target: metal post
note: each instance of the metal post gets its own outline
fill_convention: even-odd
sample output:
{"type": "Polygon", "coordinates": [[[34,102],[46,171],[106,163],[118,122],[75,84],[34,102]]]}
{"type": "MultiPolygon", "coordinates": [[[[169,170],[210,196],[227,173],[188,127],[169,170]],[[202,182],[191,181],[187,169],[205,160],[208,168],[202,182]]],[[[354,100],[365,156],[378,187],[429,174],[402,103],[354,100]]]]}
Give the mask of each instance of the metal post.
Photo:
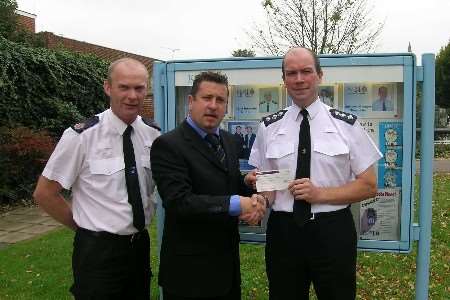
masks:
{"type": "MultiPolygon", "coordinates": [[[[166,99],[166,92],[163,86],[166,86],[165,79],[166,75],[165,73],[166,67],[166,63],[162,62],[155,62],[153,66],[153,92],[154,114],[156,122],[159,124],[163,132],[167,131],[167,120],[165,111],[167,106],[166,99]]],[[[156,213],[157,219],[157,223],[158,257],[159,257],[162,240],[163,227],[165,214],[164,213],[162,203],[159,194],[156,195],[157,203],[156,213]]],[[[163,300],[162,292],[162,288],[159,286],[159,299],[163,300]]]]}
{"type": "Polygon", "coordinates": [[[420,169],[420,189],[419,220],[420,230],[416,262],[416,300],[423,300],[428,299],[429,271],[431,235],[432,211],[433,175],[433,170],[432,165],[434,154],[434,118],[435,96],[435,59],[433,54],[423,54],[422,61],[424,75],[423,86],[423,96],[421,106],[421,139],[420,148],[421,152],[420,169]]]}

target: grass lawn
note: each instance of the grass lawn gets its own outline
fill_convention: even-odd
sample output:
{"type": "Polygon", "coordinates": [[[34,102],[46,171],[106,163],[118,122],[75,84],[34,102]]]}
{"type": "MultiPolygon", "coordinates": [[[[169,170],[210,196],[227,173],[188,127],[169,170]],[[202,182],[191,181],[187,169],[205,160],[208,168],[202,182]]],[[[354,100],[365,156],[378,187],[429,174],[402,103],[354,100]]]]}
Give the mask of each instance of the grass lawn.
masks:
{"type": "MultiPolygon", "coordinates": [[[[0,250],[0,299],[71,299],[71,295],[68,291],[72,281],[71,264],[72,243],[73,233],[66,229],[62,229],[32,240],[20,243],[0,250]]],[[[414,299],[415,279],[415,249],[410,255],[396,254],[360,252],[358,258],[357,299],[414,299]]],[[[450,239],[449,235],[450,207],[450,176],[436,175],[434,179],[433,212],[433,231],[431,257],[431,271],[429,291],[430,299],[450,299],[450,239]]],[[[247,245],[241,245],[241,262],[243,299],[268,299],[267,280],[265,274],[263,246],[247,245]]],[[[156,281],[158,261],[156,253],[156,242],[152,242],[152,268],[155,276],[152,280],[152,298],[157,300],[158,290],[156,281]]],[[[156,227],[154,223],[151,227],[151,235],[152,241],[156,241],[156,227]]]]}

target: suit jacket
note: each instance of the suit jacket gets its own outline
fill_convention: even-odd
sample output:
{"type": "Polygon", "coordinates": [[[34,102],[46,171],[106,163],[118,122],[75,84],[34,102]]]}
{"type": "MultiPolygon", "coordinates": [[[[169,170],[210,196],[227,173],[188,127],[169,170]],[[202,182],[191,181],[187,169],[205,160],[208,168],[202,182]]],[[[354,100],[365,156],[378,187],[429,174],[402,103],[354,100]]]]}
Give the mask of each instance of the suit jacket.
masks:
{"type": "Polygon", "coordinates": [[[154,178],[165,209],[165,218],[160,257],[159,284],[172,294],[188,297],[208,297],[224,295],[230,290],[233,280],[240,282],[238,217],[229,216],[229,204],[230,194],[247,195],[252,192],[245,185],[240,172],[235,139],[230,133],[220,130],[222,144],[226,154],[227,169],[221,164],[213,151],[185,120],[179,127],[157,138],[151,148],[151,165],[154,178]]]}
{"type": "Polygon", "coordinates": [[[248,134],[245,135],[245,144],[250,151],[252,147],[256,137],[256,134],[252,133],[251,132],[250,138],[248,134]]]}
{"type": "Polygon", "coordinates": [[[237,151],[238,158],[243,158],[244,154],[244,148],[245,144],[244,142],[244,138],[243,134],[234,133],[233,135],[235,139],[236,145],[237,143],[238,153],[237,151]]]}

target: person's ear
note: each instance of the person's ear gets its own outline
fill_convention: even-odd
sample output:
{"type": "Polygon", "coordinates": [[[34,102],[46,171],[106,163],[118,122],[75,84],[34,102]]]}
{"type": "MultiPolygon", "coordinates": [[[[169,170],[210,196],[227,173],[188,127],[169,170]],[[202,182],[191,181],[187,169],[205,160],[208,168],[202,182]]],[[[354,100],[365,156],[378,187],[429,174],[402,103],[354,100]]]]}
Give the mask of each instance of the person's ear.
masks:
{"type": "Polygon", "coordinates": [[[111,86],[108,80],[105,80],[103,86],[105,94],[109,96],[110,97],[111,90],[111,86]]]}

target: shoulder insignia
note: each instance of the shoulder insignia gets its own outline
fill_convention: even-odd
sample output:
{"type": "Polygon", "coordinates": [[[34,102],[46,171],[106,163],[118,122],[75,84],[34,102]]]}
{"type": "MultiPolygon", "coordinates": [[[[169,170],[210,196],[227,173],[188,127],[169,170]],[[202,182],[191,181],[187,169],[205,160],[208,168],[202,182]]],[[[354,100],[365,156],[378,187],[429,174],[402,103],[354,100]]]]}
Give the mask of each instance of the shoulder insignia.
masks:
{"type": "Polygon", "coordinates": [[[146,118],[142,117],[142,121],[147,125],[159,131],[161,131],[161,129],[155,121],[149,118],[146,118]]]}
{"type": "Polygon", "coordinates": [[[271,124],[283,118],[283,117],[287,111],[288,110],[281,110],[273,114],[263,117],[262,120],[264,123],[266,127],[271,124]]]}
{"type": "Polygon", "coordinates": [[[351,125],[352,125],[356,122],[357,118],[357,116],[353,114],[345,112],[340,111],[335,109],[330,109],[329,111],[334,118],[341,120],[351,125]]]}
{"type": "Polygon", "coordinates": [[[95,125],[99,122],[99,118],[98,116],[94,116],[90,118],[89,118],[83,122],[79,123],[76,124],[71,127],[73,130],[80,134],[81,133],[85,130],[95,125]]]}

